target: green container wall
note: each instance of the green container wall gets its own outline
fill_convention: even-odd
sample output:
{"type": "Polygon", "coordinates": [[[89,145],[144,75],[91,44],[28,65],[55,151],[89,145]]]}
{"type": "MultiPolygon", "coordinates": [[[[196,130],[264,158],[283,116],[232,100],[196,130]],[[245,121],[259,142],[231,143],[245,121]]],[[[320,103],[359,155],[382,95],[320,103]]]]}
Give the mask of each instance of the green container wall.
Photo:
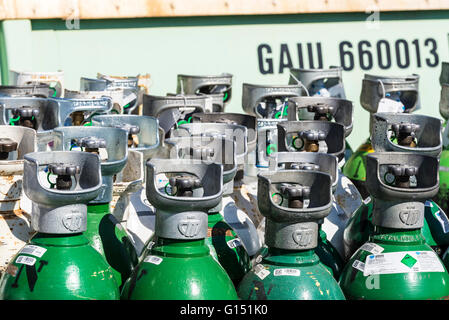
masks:
{"type": "MultiPolygon", "coordinates": [[[[2,23],[0,63],[3,83],[8,83],[6,70],[50,71],[63,70],[65,74],[65,85],[67,89],[78,90],[80,76],[95,77],[97,72],[116,75],[132,75],[150,73],[153,83],[150,89],[152,94],[163,95],[176,90],[177,73],[196,74],[216,74],[227,72],[234,74],[232,99],[227,111],[241,112],[241,88],[243,82],[262,84],[287,84],[289,62],[295,68],[299,67],[298,43],[302,45],[303,67],[310,68],[307,43],[311,44],[315,69],[318,65],[317,43],[321,44],[322,67],[341,64],[340,47],[353,53],[353,69],[342,73],[347,97],[354,102],[354,129],[348,140],[355,149],[368,137],[369,113],[361,108],[359,98],[363,74],[402,75],[416,73],[421,76],[420,83],[422,109],[416,113],[440,117],[438,107],[440,96],[439,76],[441,68],[441,61],[449,61],[448,47],[449,11],[424,11],[415,12],[314,14],[211,17],[155,18],[100,20],[80,20],[80,30],[67,29],[65,20],[9,20],[2,23]],[[258,47],[265,53],[261,56],[263,71],[259,66],[258,47]],[[272,58],[273,73],[266,73],[270,62],[265,59],[272,58]],[[386,52],[387,42],[390,48],[390,67],[386,52]],[[378,43],[382,52],[379,65],[377,50],[378,43]],[[437,61],[431,51],[436,44],[437,61]],[[400,60],[398,65],[396,46],[400,53],[400,60]],[[404,53],[408,45],[408,63],[404,53]],[[370,67],[370,54],[363,51],[371,51],[372,63],[370,67]],[[417,60],[417,48],[421,58],[417,60]]],[[[345,64],[349,66],[350,55],[346,54],[345,64]]]]}

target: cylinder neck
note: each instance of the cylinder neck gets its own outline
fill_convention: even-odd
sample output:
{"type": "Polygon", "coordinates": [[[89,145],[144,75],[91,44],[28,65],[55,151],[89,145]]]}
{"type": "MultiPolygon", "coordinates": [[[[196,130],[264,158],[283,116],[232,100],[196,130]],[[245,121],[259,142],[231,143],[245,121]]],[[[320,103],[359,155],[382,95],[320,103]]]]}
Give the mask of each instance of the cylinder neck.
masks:
{"type": "Polygon", "coordinates": [[[48,246],[57,246],[64,247],[77,246],[88,245],[90,241],[85,237],[83,233],[63,234],[51,234],[38,232],[31,240],[32,244],[48,246]]]}
{"type": "Polygon", "coordinates": [[[413,230],[422,228],[424,224],[424,201],[400,200],[394,201],[388,200],[384,200],[377,198],[373,198],[373,216],[372,220],[374,225],[377,227],[381,227],[390,229],[405,230],[413,230]]]}
{"type": "Polygon", "coordinates": [[[204,239],[194,240],[189,240],[169,239],[161,237],[157,237],[156,243],[155,243],[150,252],[151,255],[156,255],[164,257],[177,257],[181,258],[190,257],[201,257],[209,255],[210,250],[206,244],[204,239]]]}
{"type": "Polygon", "coordinates": [[[377,243],[399,244],[415,245],[424,244],[425,240],[421,232],[421,228],[407,230],[394,228],[390,228],[375,226],[373,235],[370,236],[370,241],[377,243]]]}
{"type": "Polygon", "coordinates": [[[303,266],[308,266],[317,264],[320,262],[319,258],[315,253],[314,249],[300,250],[289,250],[269,247],[267,255],[263,258],[263,262],[283,266],[292,266],[296,267],[303,266]]]}
{"type": "Polygon", "coordinates": [[[299,222],[292,222],[286,223],[276,222],[267,218],[265,228],[265,243],[270,248],[275,248],[279,250],[285,250],[304,251],[314,249],[318,244],[318,225],[317,221],[299,222]]]}

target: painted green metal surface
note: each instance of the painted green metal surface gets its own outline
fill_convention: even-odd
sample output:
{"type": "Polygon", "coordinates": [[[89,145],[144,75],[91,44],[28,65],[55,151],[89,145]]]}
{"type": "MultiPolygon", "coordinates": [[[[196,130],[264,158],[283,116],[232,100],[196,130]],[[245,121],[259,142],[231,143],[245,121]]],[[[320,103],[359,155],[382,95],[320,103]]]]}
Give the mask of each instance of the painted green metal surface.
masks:
{"type": "Polygon", "coordinates": [[[89,204],[87,214],[87,230],[85,233],[91,244],[106,260],[111,267],[115,278],[120,288],[131,274],[133,268],[137,265],[138,261],[137,253],[126,232],[117,219],[113,215],[109,213],[109,204],[89,204]]]}
{"type": "Polygon", "coordinates": [[[342,258],[335,247],[333,246],[331,242],[327,240],[327,236],[325,232],[320,228],[319,232],[318,245],[315,249],[315,252],[323,264],[324,265],[331,270],[332,275],[338,280],[342,270],[344,266],[344,262],[342,258]]]}
{"type": "Polygon", "coordinates": [[[210,248],[210,253],[220,264],[225,270],[235,285],[239,283],[243,277],[251,268],[251,260],[245,249],[241,244],[240,240],[232,229],[224,220],[219,212],[208,214],[208,236],[205,240],[206,245],[210,248]]]}
{"type": "Polygon", "coordinates": [[[238,298],[233,284],[226,272],[210,254],[209,249],[204,240],[194,240],[188,241],[163,239],[159,238],[149,252],[147,257],[141,261],[125,284],[121,296],[124,300],[228,300],[234,300],[238,298]]]}
{"type": "Polygon", "coordinates": [[[101,255],[89,245],[88,239],[82,234],[64,235],[53,235],[37,233],[31,240],[30,244],[46,249],[45,253],[40,257],[30,254],[18,253],[8,267],[8,271],[3,274],[0,284],[0,299],[6,300],[116,300],[120,297],[117,285],[112,270],[101,255]],[[20,264],[16,262],[19,256],[25,256],[36,260],[33,265],[20,264]]]}
{"type": "Polygon", "coordinates": [[[352,148],[347,140],[345,140],[345,152],[344,154],[345,162],[349,160],[353,153],[353,149],[352,148]]]}
{"type": "MultiPolygon", "coordinates": [[[[364,275],[364,272],[354,267],[353,264],[356,260],[366,264],[366,260],[373,253],[359,249],[352,257],[343,270],[339,283],[347,299],[388,300],[402,300],[449,299],[449,276],[445,267],[443,272],[414,272],[364,275]]],[[[382,254],[395,252],[418,251],[431,251],[430,246],[426,244],[424,239],[419,229],[407,231],[392,229],[376,229],[376,234],[370,237],[370,242],[377,244],[383,248],[382,254]]],[[[405,259],[408,255],[404,252],[404,258],[401,262],[412,268],[414,261],[408,265],[405,259]]]]}
{"type": "MultiPolygon", "coordinates": [[[[351,217],[348,222],[343,235],[345,254],[345,260],[349,259],[374,233],[374,226],[372,222],[373,202],[371,199],[367,199],[351,217]]],[[[445,215],[444,211],[433,201],[430,200],[426,202],[424,216],[424,224],[421,232],[427,244],[440,256],[444,253],[449,245],[449,232],[445,233],[445,228],[441,222],[441,215],[445,215]]]]}
{"type": "Polygon", "coordinates": [[[434,199],[437,204],[447,213],[449,209],[449,150],[446,149],[441,152],[440,158],[439,182],[440,189],[438,193],[434,199]]]}
{"type": "Polygon", "coordinates": [[[269,248],[267,255],[263,257],[261,262],[252,269],[243,279],[238,288],[238,294],[241,299],[246,300],[344,300],[345,298],[340,288],[330,272],[320,261],[314,250],[296,251],[291,251],[269,248]]]}
{"type": "Polygon", "coordinates": [[[352,153],[352,154],[345,164],[343,168],[343,174],[351,180],[357,188],[361,194],[362,198],[366,198],[369,195],[366,189],[364,184],[366,180],[366,163],[365,158],[367,154],[374,152],[371,142],[369,137],[363,144],[358,147],[356,151],[352,153]]]}

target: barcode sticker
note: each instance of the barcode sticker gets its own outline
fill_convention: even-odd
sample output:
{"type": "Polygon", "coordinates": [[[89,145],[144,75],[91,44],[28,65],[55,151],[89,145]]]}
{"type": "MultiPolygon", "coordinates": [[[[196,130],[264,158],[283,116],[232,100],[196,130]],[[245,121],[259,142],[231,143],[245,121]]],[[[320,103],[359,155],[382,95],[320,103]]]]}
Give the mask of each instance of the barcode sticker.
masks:
{"type": "Polygon", "coordinates": [[[232,249],[234,248],[242,245],[241,242],[242,241],[238,238],[233,239],[228,241],[227,242],[228,247],[232,249]]]}
{"type": "Polygon", "coordinates": [[[384,251],[384,248],[379,245],[378,245],[374,243],[370,243],[368,242],[363,245],[362,245],[360,249],[367,251],[374,254],[379,254],[384,251]]]}
{"type": "Polygon", "coordinates": [[[365,263],[362,262],[358,260],[355,260],[352,265],[353,268],[357,269],[362,272],[364,272],[365,267],[365,263]]]}
{"type": "Polygon", "coordinates": [[[365,262],[364,277],[371,274],[392,274],[399,273],[422,272],[444,272],[444,268],[438,256],[432,251],[406,251],[402,252],[398,252],[386,253],[378,255],[368,255],[365,262]]]}
{"type": "Polygon", "coordinates": [[[262,280],[267,277],[270,273],[270,271],[265,269],[265,267],[261,264],[259,264],[254,267],[254,273],[262,280]]]}
{"type": "Polygon", "coordinates": [[[47,250],[45,248],[33,245],[26,245],[20,252],[20,253],[33,255],[37,257],[41,258],[43,255],[47,250]]]}
{"type": "Polygon", "coordinates": [[[144,260],[144,262],[153,263],[151,264],[159,265],[163,260],[162,258],[155,256],[149,255],[151,256],[147,256],[144,260]]]}
{"type": "Polygon", "coordinates": [[[276,269],[273,271],[273,275],[276,276],[300,276],[300,270],[296,269],[284,268],[280,269],[276,269]]]}
{"type": "Polygon", "coordinates": [[[19,264],[23,264],[27,265],[32,266],[36,263],[36,259],[32,257],[26,256],[19,256],[16,260],[15,262],[19,264]]]}

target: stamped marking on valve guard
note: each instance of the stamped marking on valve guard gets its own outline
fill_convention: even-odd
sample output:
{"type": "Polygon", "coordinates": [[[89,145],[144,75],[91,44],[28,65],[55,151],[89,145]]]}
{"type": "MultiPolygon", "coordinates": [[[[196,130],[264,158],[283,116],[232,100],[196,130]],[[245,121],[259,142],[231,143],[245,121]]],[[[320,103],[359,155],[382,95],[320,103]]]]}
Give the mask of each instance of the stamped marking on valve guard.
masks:
{"type": "Polygon", "coordinates": [[[189,217],[188,215],[187,219],[181,220],[178,225],[178,229],[181,234],[187,237],[192,237],[197,236],[200,230],[200,225],[201,221],[198,219],[193,218],[195,217],[189,217]]]}
{"type": "Polygon", "coordinates": [[[405,224],[408,225],[414,225],[418,222],[420,214],[419,210],[413,208],[407,208],[406,210],[400,211],[399,216],[400,220],[405,224]]]}
{"type": "Polygon", "coordinates": [[[73,213],[71,214],[65,215],[62,219],[63,226],[67,229],[71,231],[76,231],[80,229],[82,221],[82,217],[80,214],[76,213],[77,214],[73,213]]]}
{"type": "Polygon", "coordinates": [[[295,230],[292,235],[293,239],[295,243],[302,247],[304,247],[310,244],[312,240],[313,232],[313,230],[305,228],[300,228],[302,229],[295,230]]]}

